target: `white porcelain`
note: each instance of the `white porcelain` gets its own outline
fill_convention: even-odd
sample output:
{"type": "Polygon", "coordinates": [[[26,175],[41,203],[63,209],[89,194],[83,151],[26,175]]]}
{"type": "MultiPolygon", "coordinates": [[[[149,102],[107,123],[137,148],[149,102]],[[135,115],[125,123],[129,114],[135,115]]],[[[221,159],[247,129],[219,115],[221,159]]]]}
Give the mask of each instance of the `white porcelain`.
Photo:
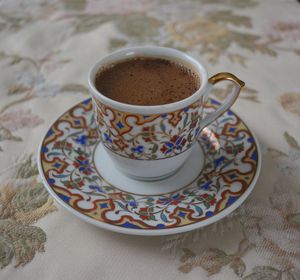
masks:
{"type": "MultiPolygon", "coordinates": [[[[62,206],[82,220],[102,228],[116,232],[137,235],[164,235],[180,233],[202,227],[222,219],[240,205],[252,191],[257,181],[261,166],[261,155],[258,143],[254,135],[243,121],[231,111],[227,111],[217,120],[204,129],[200,134],[191,156],[187,160],[176,174],[159,181],[138,181],[126,176],[117,169],[99,141],[99,131],[93,115],[91,98],[69,109],[50,126],[40,145],[38,157],[38,169],[45,186],[53,198],[62,206]]],[[[205,113],[213,112],[219,104],[210,98],[205,108],[205,113]]]]}
{"type": "Polygon", "coordinates": [[[155,195],[161,193],[167,193],[176,191],[187,185],[191,184],[194,179],[201,174],[204,163],[204,155],[200,143],[198,142],[194,145],[192,154],[183,164],[179,171],[162,180],[157,181],[153,180],[149,181],[140,181],[125,175],[116,168],[113,160],[108,156],[102,143],[100,141],[94,153],[102,156],[100,157],[94,157],[94,162],[99,174],[106,180],[106,182],[124,191],[138,194],[149,195],[155,195]]]}
{"type": "MultiPolygon", "coordinates": [[[[98,61],[92,68],[88,76],[89,89],[94,101],[95,114],[97,118],[102,142],[107,153],[118,169],[132,178],[144,180],[156,180],[169,176],[181,167],[190,155],[194,145],[201,130],[231,107],[239,93],[243,83],[230,73],[220,73],[209,79],[205,67],[192,57],[180,51],[174,49],[158,47],[133,47],[112,53],[98,61]],[[94,83],[96,74],[99,68],[134,57],[157,57],[179,62],[192,69],[200,76],[201,86],[194,94],[187,98],[177,102],[163,105],[151,106],[140,106],[121,103],[104,96],[95,87],[94,83]],[[203,118],[203,109],[206,103],[212,84],[226,79],[233,81],[233,89],[227,100],[213,112],[203,118]],[[150,127],[155,137],[147,137],[150,127]]],[[[100,155],[96,152],[96,158],[100,155]]]]}

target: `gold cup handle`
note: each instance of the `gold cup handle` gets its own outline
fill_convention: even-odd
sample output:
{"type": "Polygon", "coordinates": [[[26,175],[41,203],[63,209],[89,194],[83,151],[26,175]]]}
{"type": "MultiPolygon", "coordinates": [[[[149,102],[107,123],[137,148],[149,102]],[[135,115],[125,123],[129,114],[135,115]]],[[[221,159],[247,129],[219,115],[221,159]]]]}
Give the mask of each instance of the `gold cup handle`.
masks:
{"type": "Polygon", "coordinates": [[[234,86],[231,92],[222,105],[221,105],[213,112],[209,114],[202,120],[201,125],[201,129],[202,129],[211,123],[215,120],[232,106],[238,97],[242,87],[246,84],[234,75],[230,73],[224,72],[222,72],[215,75],[208,79],[209,87],[206,94],[206,98],[207,98],[213,85],[214,85],[219,82],[226,80],[233,82],[234,86]]]}

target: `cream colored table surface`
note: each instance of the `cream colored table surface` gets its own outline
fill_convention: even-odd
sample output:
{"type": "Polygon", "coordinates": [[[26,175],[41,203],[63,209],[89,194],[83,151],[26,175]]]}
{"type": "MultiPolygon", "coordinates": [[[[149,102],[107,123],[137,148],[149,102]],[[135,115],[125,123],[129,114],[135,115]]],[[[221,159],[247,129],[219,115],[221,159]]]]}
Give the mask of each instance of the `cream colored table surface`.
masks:
{"type": "MultiPolygon", "coordinates": [[[[39,0],[0,0],[0,224],[0,279],[173,279],[300,279],[300,4],[295,0],[153,0],[81,0],[75,1],[39,0]],[[219,223],[191,233],[166,237],[140,237],[123,235],[102,230],[83,222],[67,212],[55,203],[39,182],[36,165],[36,154],[39,142],[48,127],[57,117],[71,106],[88,97],[87,92],[87,72],[91,65],[102,56],[120,47],[145,44],[174,47],[185,51],[198,59],[207,66],[210,74],[222,71],[229,71],[238,75],[247,85],[233,108],[253,130],[257,134],[263,153],[262,172],[254,191],[242,206],[233,214],[219,223]]],[[[227,91],[214,91],[215,96],[221,100],[225,98],[227,91]]]]}

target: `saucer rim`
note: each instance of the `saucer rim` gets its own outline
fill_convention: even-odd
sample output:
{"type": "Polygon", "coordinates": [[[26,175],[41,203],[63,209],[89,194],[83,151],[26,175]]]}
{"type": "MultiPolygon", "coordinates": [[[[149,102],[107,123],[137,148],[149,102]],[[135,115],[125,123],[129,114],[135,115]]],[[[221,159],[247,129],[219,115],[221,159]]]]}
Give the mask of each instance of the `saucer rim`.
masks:
{"type": "MultiPolygon", "coordinates": [[[[176,234],[187,232],[197,229],[199,229],[214,223],[224,218],[238,208],[243,203],[253,190],[257,182],[261,170],[262,158],[261,149],[257,137],[252,130],[244,121],[241,117],[232,110],[228,110],[241,120],[245,126],[253,136],[257,149],[257,165],[256,172],[249,186],[245,192],[232,204],[221,212],[207,219],[191,224],[174,228],[160,229],[138,229],[126,228],[106,223],[102,221],[96,220],[76,210],[61,199],[49,185],[45,177],[41,160],[41,154],[43,143],[47,133],[60,118],[67,112],[73,109],[83,102],[84,102],[92,98],[88,98],[79,102],[67,109],[54,120],[47,128],[38,146],[37,159],[37,167],[44,186],[57,203],[80,219],[86,222],[106,230],[124,234],[140,236],[160,236],[176,234]]],[[[216,98],[209,98],[216,101],[216,98]]]]}

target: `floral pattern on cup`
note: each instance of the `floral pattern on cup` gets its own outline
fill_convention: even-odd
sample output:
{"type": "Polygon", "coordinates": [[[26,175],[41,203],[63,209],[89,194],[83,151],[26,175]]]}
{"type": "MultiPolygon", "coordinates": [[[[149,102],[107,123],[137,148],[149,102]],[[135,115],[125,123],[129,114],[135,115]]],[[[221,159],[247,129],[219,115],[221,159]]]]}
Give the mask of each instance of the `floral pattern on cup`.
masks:
{"type": "Polygon", "coordinates": [[[195,141],[200,132],[200,124],[202,117],[202,98],[187,107],[176,111],[160,114],[143,115],[117,111],[99,102],[94,100],[94,109],[99,127],[102,142],[106,148],[119,155],[129,158],[143,160],[154,160],[172,157],[177,155],[189,149],[195,141]]]}

